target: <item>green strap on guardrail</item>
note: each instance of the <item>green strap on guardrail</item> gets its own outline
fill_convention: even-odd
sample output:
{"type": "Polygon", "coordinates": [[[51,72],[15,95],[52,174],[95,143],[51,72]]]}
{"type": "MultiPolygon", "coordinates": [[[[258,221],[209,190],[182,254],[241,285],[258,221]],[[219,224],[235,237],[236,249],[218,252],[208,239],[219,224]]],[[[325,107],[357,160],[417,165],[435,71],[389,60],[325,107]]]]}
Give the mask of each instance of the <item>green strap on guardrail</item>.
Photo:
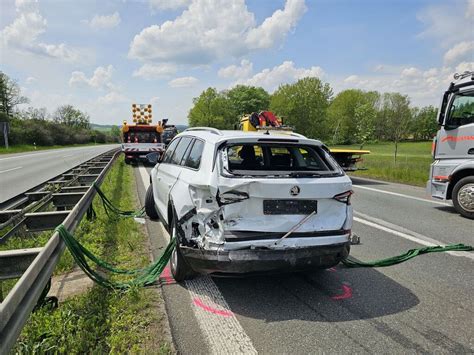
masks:
{"type": "Polygon", "coordinates": [[[97,193],[101,199],[103,205],[106,213],[110,218],[109,212],[111,212],[118,216],[123,218],[136,217],[144,217],[145,215],[145,208],[143,207],[140,209],[135,211],[127,210],[122,210],[113,205],[113,204],[107,197],[99,187],[95,182],[93,186],[97,192],[97,193]]]}
{"type": "Polygon", "coordinates": [[[76,262],[86,275],[101,286],[113,289],[127,289],[136,286],[147,286],[152,284],[157,280],[170,259],[173,250],[175,246],[175,240],[171,239],[160,258],[143,269],[135,269],[129,270],[117,268],[103,260],[93,254],[75,239],[71,233],[61,224],[55,229],[65,243],[76,262]],[[90,262],[96,265],[100,268],[115,274],[130,275],[134,275],[134,278],[128,281],[122,282],[113,281],[106,277],[91,267],[90,262]]]}
{"type": "Polygon", "coordinates": [[[474,247],[469,245],[461,244],[452,244],[444,246],[430,246],[422,248],[410,249],[406,253],[396,256],[378,260],[367,262],[357,261],[351,258],[348,258],[341,261],[347,267],[353,268],[358,267],[385,267],[395,265],[404,262],[413,258],[419,255],[430,253],[438,252],[455,251],[473,251],[474,247]]]}

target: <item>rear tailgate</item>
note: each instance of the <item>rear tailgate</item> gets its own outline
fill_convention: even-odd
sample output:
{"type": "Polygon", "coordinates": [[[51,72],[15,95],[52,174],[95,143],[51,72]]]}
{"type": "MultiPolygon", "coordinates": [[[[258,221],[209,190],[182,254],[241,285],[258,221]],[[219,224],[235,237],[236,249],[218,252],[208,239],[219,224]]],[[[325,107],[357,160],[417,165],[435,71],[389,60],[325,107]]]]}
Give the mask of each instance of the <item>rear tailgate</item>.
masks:
{"type": "Polygon", "coordinates": [[[286,178],[230,179],[221,177],[219,181],[219,193],[223,198],[236,193],[244,193],[249,197],[238,202],[225,205],[223,209],[225,230],[237,231],[274,232],[286,232],[314,210],[317,213],[299,228],[298,232],[310,232],[333,231],[342,229],[346,221],[350,206],[333,198],[334,196],[351,190],[351,183],[347,176],[326,178],[286,178]]]}

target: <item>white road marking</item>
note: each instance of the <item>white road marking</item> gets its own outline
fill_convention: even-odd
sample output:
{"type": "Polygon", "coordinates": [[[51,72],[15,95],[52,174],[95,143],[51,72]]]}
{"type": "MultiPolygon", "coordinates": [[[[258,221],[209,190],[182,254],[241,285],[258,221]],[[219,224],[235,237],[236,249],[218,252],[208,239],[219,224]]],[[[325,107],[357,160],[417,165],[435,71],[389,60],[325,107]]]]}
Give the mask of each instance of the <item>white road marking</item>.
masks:
{"type": "Polygon", "coordinates": [[[410,199],[424,202],[429,203],[447,206],[451,206],[450,204],[443,202],[426,199],[418,197],[411,196],[399,193],[392,192],[363,186],[353,184],[353,187],[356,188],[363,189],[376,192],[382,193],[395,196],[402,197],[410,199]]]}
{"type": "MultiPolygon", "coordinates": [[[[211,277],[207,276],[202,276],[191,280],[187,280],[185,283],[192,302],[192,308],[201,330],[206,339],[211,354],[258,354],[250,339],[234,314],[230,309],[226,301],[211,277]]],[[[146,189],[149,184],[149,174],[144,166],[140,164],[139,169],[140,177],[146,189]]],[[[167,242],[171,239],[161,222],[159,224],[163,235],[167,242]]]]}
{"type": "Polygon", "coordinates": [[[64,155],[61,157],[70,157],[74,155],[71,154],[69,155],[64,155]]]}
{"type": "Polygon", "coordinates": [[[17,170],[22,168],[21,166],[19,167],[17,167],[1,171],[0,170],[0,174],[3,173],[12,171],[17,170]]]}
{"type": "MultiPolygon", "coordinates": [[[[425,246],[438,246],[436,245],[444,246],[447,244],[416,232],[409,230],[405,228],[380,219],[363,214],[358,212],[354,212],[354,221],[361,223],[366,225],[383,231],[391,234],[411,241],[425,246]]],[[[465,257],[474,260],[474,254],[469,252],[463,252],[449,251],[445,252],[451,255],[461,257],[465,257]]]]}
{"type": "Polygon", "coordinates": [[[192,307],[196,318],[205,337],[211,354],[257,354],[257,352],[248,336],[235,316],[230,310],[228,305],[218,288],[210,276],[203,276],[195,279],[185,281],[186,286],[194,303],[192,307]],[[206,305],[204,309],[202,305],[206,305]]]}
{"type": "Polygon", "coordinates": [[[44,151],[38,151],[35,153],[26,154],[22,155],[16,155],[9,157],[4,158],[0,158],[0,161],[14,159],[32,156],[36,156],[40,155],[49,154],[68,151],[74,150],[75,151],[79,151],[83,153],[88,150],[94,150],[95,148],[99,148],[99,146],[87,146],[85,147],[77,147],[61,149],[48,149],[44,151]]]}

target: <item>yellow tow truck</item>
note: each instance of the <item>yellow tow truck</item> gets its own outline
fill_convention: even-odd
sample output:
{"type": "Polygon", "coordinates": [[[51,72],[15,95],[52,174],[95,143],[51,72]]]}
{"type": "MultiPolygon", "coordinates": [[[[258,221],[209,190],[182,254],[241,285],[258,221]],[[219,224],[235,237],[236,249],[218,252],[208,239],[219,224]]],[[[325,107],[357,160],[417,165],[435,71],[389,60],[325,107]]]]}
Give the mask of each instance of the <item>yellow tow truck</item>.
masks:
{"type": "MultiPolygon", "coordinates": [[[[270,111],[263,111],[259,113],[248,114],[241,117],[239,126],[240,130],[249,132],[273,130],[277,130],[283,134],[288,133],[293,133],[293,128],[288,126],[283,125],[281,118],[279,118],[270,111]]],[[[371,154],[369,150],[348,149],[338,148],[329,148],[330,152],[341,167],[346,171],[366,170],[364,168],[358,167],[357,163],[362,161],[362,155],[371,154]]]]}

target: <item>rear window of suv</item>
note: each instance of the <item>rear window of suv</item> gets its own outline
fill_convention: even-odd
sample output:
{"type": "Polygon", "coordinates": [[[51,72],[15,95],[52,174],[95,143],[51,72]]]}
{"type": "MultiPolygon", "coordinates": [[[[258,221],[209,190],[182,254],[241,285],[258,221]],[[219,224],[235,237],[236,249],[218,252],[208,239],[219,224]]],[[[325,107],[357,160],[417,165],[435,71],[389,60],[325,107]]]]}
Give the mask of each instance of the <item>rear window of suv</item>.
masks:
{"type": "Polygon", "coordinates": [[[322,174],[334,173],[336,169],[332,163],[326,158],[326,154],[320,147],[316,146],[277,143],[279,144],[235,144],[226,146],[223,153],[224,167],[228,172],[235,174],[256,175],[283,174],[300,172],[303,173],[324,173],[322,174]]]}

